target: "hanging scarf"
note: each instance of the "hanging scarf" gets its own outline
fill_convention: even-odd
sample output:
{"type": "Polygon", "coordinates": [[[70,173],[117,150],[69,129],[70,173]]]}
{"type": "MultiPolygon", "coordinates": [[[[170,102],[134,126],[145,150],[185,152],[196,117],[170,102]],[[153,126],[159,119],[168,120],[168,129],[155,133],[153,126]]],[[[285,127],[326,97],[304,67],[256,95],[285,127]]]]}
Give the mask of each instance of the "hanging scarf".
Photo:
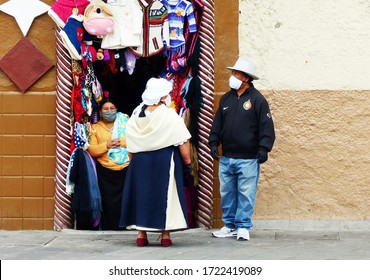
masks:
{"type": "Polygon", "coordinates": [[[71,155],[67,169],[66,176],[66,192],[71,195],[74,191],[74,184],[75,183],[70,180],[70,173],[74,163],[75,154],[77,149],[82,149],[83,151],[87,150],[89,146],[86,129],[86,125],[82,124],[76,122],[74,125],[74,136],[73,134],[74,147],[75,147],[71,154],[71,155]]]}
{"type": "MultiPolygon", "coordinates": [[[[113,126],[112,139],[120,138],[122,137],[126,137],[126,124],[129,118],[128,115],[118,112],[113,126]]],[[[113,148],[109,149],[108,153],[108,157],[113,161],[118,164],[122,164],[128,161],[129,161],[127,148],[120,147],[118,148],[113,148]]]]}

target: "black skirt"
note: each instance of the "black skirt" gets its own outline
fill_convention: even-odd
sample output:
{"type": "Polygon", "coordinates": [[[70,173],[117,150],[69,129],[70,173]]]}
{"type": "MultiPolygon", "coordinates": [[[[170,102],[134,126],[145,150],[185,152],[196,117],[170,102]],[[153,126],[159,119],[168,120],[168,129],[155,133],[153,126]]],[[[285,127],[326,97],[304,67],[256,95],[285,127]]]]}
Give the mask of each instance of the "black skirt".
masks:
{"type": "Polygon", "coordinates": [[[124,228],[154,231],[168,230],[172,231],[177,230],[182,230],[187,228],[186,206],[184,194],[184,187],[182,165],[182,160],[177,147],[173,146],[154,151],[136,153],[131,160],[126,177],[122,203],[120,226],[124,228]],[[171,196],[169,196],[169,188],[172,188],[171,196]],[[174,205],[177,207],[170,207],[174,205]]]}
{"type": "Polygon", "coordinates": [[[127,169],[128,168],[124,168],[118,171],[109,169],[104,167],[99,163],[97,162],[96,166],[98,178],[99,187],[101,195],[102,201],[101,230],[118,230],[121,211],[122,196],[127,169]]]}

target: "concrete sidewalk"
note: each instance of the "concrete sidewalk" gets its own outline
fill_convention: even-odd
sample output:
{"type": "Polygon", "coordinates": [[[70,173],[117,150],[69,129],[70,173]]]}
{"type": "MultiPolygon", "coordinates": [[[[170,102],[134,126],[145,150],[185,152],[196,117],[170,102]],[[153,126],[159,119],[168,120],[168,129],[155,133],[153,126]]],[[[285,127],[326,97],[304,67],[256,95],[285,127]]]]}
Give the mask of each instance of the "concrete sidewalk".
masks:
{"type": "Polygon", "coordinates": [[[234,238],[221,239],[212,237],[211,230],[199,228],[185,231],[172,233],[173,246],[168,248],[161,248],[159,234],[149,233],[150,246],[141,248],[136,246],[136,231],[78,231],[69,229],[60,231],[0,231],[0,260],[134,260],[140,259],[145,260],[252,260],[370,260],[370,230],[332,231],[321,230],[309,231],[265,230],[261,229],[251,230],[251,241],[238,241],[234,238]]]}

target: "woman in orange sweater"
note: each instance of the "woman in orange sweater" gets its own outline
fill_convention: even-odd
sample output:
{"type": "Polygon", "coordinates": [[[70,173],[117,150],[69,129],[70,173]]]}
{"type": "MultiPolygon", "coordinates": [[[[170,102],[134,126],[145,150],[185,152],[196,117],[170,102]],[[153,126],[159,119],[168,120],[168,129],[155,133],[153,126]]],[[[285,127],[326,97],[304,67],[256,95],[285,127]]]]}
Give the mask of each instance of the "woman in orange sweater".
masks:
{"type": "Polygon", "coordinates": [[[126,145],[126,123],[128,120],[128,115],[116,111],[117,107],[112,99],[106,98],[101,101],[100,106],[100,120],[95,124],[93,124],[89,135],[89,146],[88,151],[92,157],[96,158],[96,165],[99,187],[102,199],[102,205],[101,230],[118,230],[121,208],[121,204],[124,182],[129,161],[126,145]]]}

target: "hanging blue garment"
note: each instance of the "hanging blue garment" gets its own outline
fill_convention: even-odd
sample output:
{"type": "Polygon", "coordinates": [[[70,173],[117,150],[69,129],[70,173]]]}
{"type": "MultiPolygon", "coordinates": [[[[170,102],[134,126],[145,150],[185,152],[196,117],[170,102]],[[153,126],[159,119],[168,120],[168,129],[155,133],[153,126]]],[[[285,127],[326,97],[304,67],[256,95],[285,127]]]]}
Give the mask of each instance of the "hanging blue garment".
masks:
{"type": "Polygon", "coordinates": [[[72,202],[72,208],[76,216],[76,223],[77,229],[96,229],[99,225],[102,208],[102,204],[100,192],[98,184],[96,171],[93,160],[88,153],[80,148],[75,149],[74,161],[70,173],[70,180],[75,184],[72,202]]]}
{"type": "MultiPolygon", "coordinates": [[[[126,124],[129,118],[128,115],[118,112],[117,115],[116,119],[114,122],[112,135],[112,139],[118,139],[126,136],[126,124]]],[[[120,148],[113,148],[109,149],[108,153],[108,157],[113,161],[118,164],[122,164],[128,161],[129,161],[127,148],[122,147],[118,147],[120,148]]]]}

